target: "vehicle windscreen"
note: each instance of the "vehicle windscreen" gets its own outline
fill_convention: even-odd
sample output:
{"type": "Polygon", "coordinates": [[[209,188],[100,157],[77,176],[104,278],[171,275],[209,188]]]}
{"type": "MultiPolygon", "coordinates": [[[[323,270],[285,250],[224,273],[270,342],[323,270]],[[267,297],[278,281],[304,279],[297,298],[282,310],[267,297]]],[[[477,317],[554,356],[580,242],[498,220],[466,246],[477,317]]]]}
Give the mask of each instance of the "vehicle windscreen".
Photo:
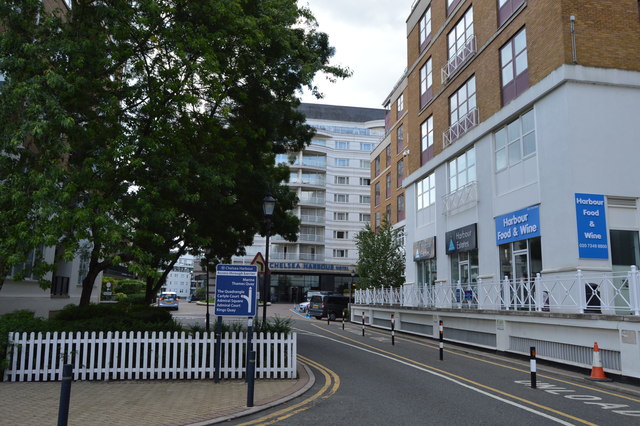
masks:
{"type": "Polygon", "coordinates": [[[312,296],[310,300],[310,303],[322,303],[322,296],[312,296]]]}

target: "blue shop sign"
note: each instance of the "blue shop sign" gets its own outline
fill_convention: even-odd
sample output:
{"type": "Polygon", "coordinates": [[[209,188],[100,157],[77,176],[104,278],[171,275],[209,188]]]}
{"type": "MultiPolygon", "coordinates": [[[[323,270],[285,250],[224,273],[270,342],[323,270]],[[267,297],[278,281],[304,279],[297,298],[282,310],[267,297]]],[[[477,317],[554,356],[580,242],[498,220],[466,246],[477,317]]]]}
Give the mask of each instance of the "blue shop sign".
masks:
{"type": "Polygon", "coordinates": [[[598,194],[575,193],[575,197],[578,240],[579,258],[600,259],[608,259],[609,248],[607,234],[607,229],[605,211],[605,202],[604,195],[598,194]]]}
{"type": "Polygon", "coordinates": [[[527,208],[496,217],[495,219],[496,233],[496,244],[500,245],[516,241],[537,237],[541,236],[540,225],[539,205],[535,205],[527,208]]]}

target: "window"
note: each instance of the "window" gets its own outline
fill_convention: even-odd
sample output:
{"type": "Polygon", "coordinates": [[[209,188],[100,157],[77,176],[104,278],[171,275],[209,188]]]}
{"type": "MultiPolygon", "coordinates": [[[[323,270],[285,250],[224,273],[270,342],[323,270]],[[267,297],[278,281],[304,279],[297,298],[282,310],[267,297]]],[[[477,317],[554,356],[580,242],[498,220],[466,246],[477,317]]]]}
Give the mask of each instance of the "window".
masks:
{"type": "Polygon", "coordinates": [[[458,190],[467,184],[476,180],[476,170],[475,149],[473,148],[449,162],[449,186],[450,194],[458,190]]]}
{"type": "Polygon", "coordinates": [[[375,230],[377,231],[379,228],[381,224],[381,212],[377,211],[379,212],[375,212],[375,230]]]}
{"type": "Polygon", "coordinates": [[[361,176],[360,181],[360,185],[363,186],[369,186],[371,181],[370,178],[362,178],[361,176]]]}
{"type": "Polygon", "coordinates": [[[346,249],[333,249],[333,257],[336,258],[344,258],[348,257],[348,250],[346,249]]]}
{"type": "MultiPolygon", "coordinates": [[[[11,270],[11,277],[22,273],[23,279],[30,280],[36,280],[39,278],[36,274],[34,269],[37,263],[41,261],[44,255],[44,246],[39,248],[30,250],[24,262],[19,263],[14,265],[11,270]]],[[[83,247],[80,261],[82,266],[82,257],[86,258],[86,269],[88,272],[88,263],[90,259],[90,252],[85,251],[83,247]]]]}
{"type": "Polygon", "coordinates": [[[421,53],[425,49],[431,38],[431,7],[429,6],[426,10],[424,14],[420,19],[419,24],[419,46],[421,53]]]}
{"type": "Polygon", "coordinates": [[[535,128],[533,110],[530,110],[495,133],[495,152],[496,172],[519,163],[522,159],[536,153],[535,128]]]}
{"type": "Polygon", "coordinates": [[[446,1],[447,9],[447,15],[449,15],[453,10],[460,2],[462,0],[448,0],[446,1]]]}
{"type": "Polygon", "coordinates": [[[347,194],[334,194],[334,201],[337,203],[348,203],[349,201],[349,195],[347,194]]]}
{"type": "Polygon", "coordinates": [[[526,30],[524,28],[519,32],[508,42],[500,49],[501,72],[502,84],[502,103],[505,105],[525,91],[528,87],[528,64],[526,44],[526,30]]]}
{"type": "Polygon", "coordinates": [[[404,130],[403,125],[402,125],[397,128],[397,151],[395,152],[399,153],[401,152],[404,146],[404,130]]]}
{"type": "Polygon", "coordinates": [[[302,176],[301,183],[311,185],[319,185],[324,186],[325,184],[325,176],[324,174],[314,173],[302,173],[302,176]]]}
{"type": "Polygon", "coordinates": [[[375,176],[378,176],[380,173],[380,156],[376,157],[374,162],[375,168],[375,176]]]}
{"type": "Polygon", "coordinates": [[[370,214],[360,213],[359,218],[360,222],[370,222],[371,219],[370,214]]]}
{"type": "Polygon", "coordinates": [[[380,182],[377,182],[375,185],[375,204],[376,206],[380,204],[380,182]]]}
{"type": "Polygon", "coordinates": [[[326,157],[323,155],[319,155],[303,154],[302,163],[305,167],[306,166],[325,168],[326,166],[326,157]]]}
{"type": "Polygon", "coordinates": [[[373,143],[360,143],[360,150],[362,151],[366,151],[370,152],[373,151],[374,145],[373,143]]]}
{"type": "Polygon", "coordinates": [[[391,181],[392,181],[391,177],[391,173],[388,173],[386,176],[386,199],[390,198],[391,194],[391,181]]]}
{"type": "Polygon", "coordinates": [[[360,168],[365,169],[369,169],[370,167],[370,162],[367,160],[360,160],[360,168]]]}
{"type": "Polygon", "coordinates": [[[392,223],[392,218],[391,213],[392,215],[392,209],[391,204],[388,204],[386,207],[385,212],[385,216],[387,223],[392,223]]]}
{"type": "Polygon", "coordinates": [[[524,0],[498,0],[498,23],[500,27],[524,2],[524,0]]]}
{"type": "Polygon", "coordinates": [[[391,164],[391,156],[392,150],[391,145],[388,145],[385,150],[386,161],[386,165],[388,168],[391,164]]]}
{"type": "Polygon", "coordinates": [[[420,108],[424,107],[433,97],[433,88],[432,90],[433,79],[432,58],[430,57],[422,67],[420,70],[420,108]]]}
{"type": "Polygon", "coordinates": [[[371,197],[367,195],[360,195],[360,203],[363,204],[370,204],[371,200],[371,197]]]}
{"type": "Polygon", "coordinates": [[[290,160],[289,154],[276,154],[276,164],[291,164],[294,162],[290,160]]]}
{"type": "Polygon", "coordinates": [[[348,185],[349,181],[349,178],[345,176],[335,176],[335,184],[342,185],[348,185]]]}
{"type": "Polygon", "coordinates": [[[405,219],[405,198],[404,194],[401,194],[397,196],[397,221],[401,221],[405,219]]]}
{"type": "Polygon", "coordinates": [[[397,188],[398,188],[402,187],[404,176],[404,160],[402,159],[397,162],[397,188]]]}
{"type": "Polygon", "coordinates": [[[445,69],[446,73],[445,81],[464,65],[467,61],[476,51],[473,21],[473,9],[471,6],[461,19],[457,23],[453,29],[447,34],[448,50],[448,61],[445,69]]]}
{"type": "Polygon", "coordinates": [[[397,101],[397,110],[398,114],[402,112],[404,109],[404,97],[401,93],[397,101]]]}
{"type": "Polygon", "coordinates": [[[348,213],[346,212],[334,212],[334,220],[337,221],[347,221],[348,219],[348,213]]]}
{"type": "Polygon", "coordinates": [[[435,204],[436,199],[435,184],[435,175],[432,173],[417,183],[417,209],[420,210],[432,205],[435,204]]]}
{"type": "Polygon", "coordinates": [[[450,110],[450,123],[453,124],[458,122],[465,118],[466,115],[471,111],[476,108],[476,93],[475,76],[473,76],[449,98],[450,110]]]}
{"type": "Polygon", "coordinates": [[[340,141],[336,140],[335,143],[335,147],[336,149],[345,150],[349,149],[349,143],[345,141],[340,141]]]}
{"type": "Polygon", "coordinates": [[[433,157],[433,145],[434,141],[433,128],[433,114],[422,123],[420,128],[421,146],[421,164],[425,164],[427,161],[433,157]]]}
{"type": "Polygon", "coordinates": [[[348,167],[349,165],[349,159],[345,158],[336,158],[335,161],[335,165],[338,167],[348,167]]]}
{"type": "Polygon", "coordinates": [[[312,139],[311,144],[311,145],[326,146],[326,140],[320,139],[312,139]]]}
{"type": "Polygon", "coordinates": [[[333,231],[334,238],[337,239],[347,239],[348,237],[348,231],[333,231]]]}

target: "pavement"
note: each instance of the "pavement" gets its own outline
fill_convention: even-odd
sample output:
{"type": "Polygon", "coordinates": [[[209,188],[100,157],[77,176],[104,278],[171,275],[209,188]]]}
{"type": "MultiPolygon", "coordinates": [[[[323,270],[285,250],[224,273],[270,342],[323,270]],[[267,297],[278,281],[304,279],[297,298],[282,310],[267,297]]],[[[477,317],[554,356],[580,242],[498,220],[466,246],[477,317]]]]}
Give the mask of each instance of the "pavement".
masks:
{"type": "MultiPolygon", "coordinates": [[[[213,380],[185,380],[109,381],[103,382],[77,381],[72,383],[68,425],[184,425],[201,426],[218,423],[255,413],[284,403],[306,392],[315,382],[314,373],[298,362],[298,379],[256,379],[254,391],[254,407],[247,407],[247,384],[242,380],[222,380],[216,385],[213,380]]],[[[0,382],[0,425],[35,425],[56,424],[58,417],[61,382],[0,382]]]]}

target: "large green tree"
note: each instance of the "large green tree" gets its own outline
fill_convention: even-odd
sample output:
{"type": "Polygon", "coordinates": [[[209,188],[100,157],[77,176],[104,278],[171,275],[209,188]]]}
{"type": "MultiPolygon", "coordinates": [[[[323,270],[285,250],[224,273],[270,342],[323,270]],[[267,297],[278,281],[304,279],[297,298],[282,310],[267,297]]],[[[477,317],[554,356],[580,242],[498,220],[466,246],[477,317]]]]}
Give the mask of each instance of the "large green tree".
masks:
{"type": "Polygon", "coordinates": [[[398,230],[394,230],[385,219],[377,231],[373,230],[370,225],[366,224],[365,228],[356,235],[356,244],[359,251],[359,257],[356,267],[356,271],[364,287],[380,287],[385,286],[398,287],[404,284],[405,254],[398,237],[398,230]]]}
{"type": "MultiPolygon", "coordinates": [[[[39,240],[58,238],[68,253],[76,251],[80,241],[87,241],[91,260],[80,303],[88,303],[95,277],[110,264],[133,260],[148,276],[148,294],[161,285],[162,276],[150,271],[170,265],[178,252],[208,248],[211,256],[222,258],[241,252],[257,232],[263,232],[261,201],[268,192],[278,199],[273,231],[293,238],[299,222],[288,212],[296,200],[283,185],[288,171],[275,165],[275,154],[301,149],[312,138],[312,129],[304,124],[304,117],[296,111],[298,90],[311,86],[314,75],[321,71],[331,78],[348,76],[348,71],[328,64],[333,52],[326,35],[317,31],[313,15],[294,0],[208,0],[74,1],[68,15],[45,14],[37,0],[6,0],[0,10],[0,20],[9,24],[0,38],[0,71],[8,79],[4,89],[12,103],[0,98],[1,119],[12,123],[1,130],[2,150],[9,146],[20,159],[24,154],[24,140],[36,140],[31,168],[45,175],[41,185],[35,184],[46,201],[56,200],[32,222],[53,226],[38,232],[39,240]]],[[[26,199],[19,208],[24,214],[38,207],[26,199]]],[[[13,171],[2,169],[4,179],[19,174],[16,166],[13,171]]],[[[17,259],[3,256],[0,265],[9,265],[17,259]]]]}

